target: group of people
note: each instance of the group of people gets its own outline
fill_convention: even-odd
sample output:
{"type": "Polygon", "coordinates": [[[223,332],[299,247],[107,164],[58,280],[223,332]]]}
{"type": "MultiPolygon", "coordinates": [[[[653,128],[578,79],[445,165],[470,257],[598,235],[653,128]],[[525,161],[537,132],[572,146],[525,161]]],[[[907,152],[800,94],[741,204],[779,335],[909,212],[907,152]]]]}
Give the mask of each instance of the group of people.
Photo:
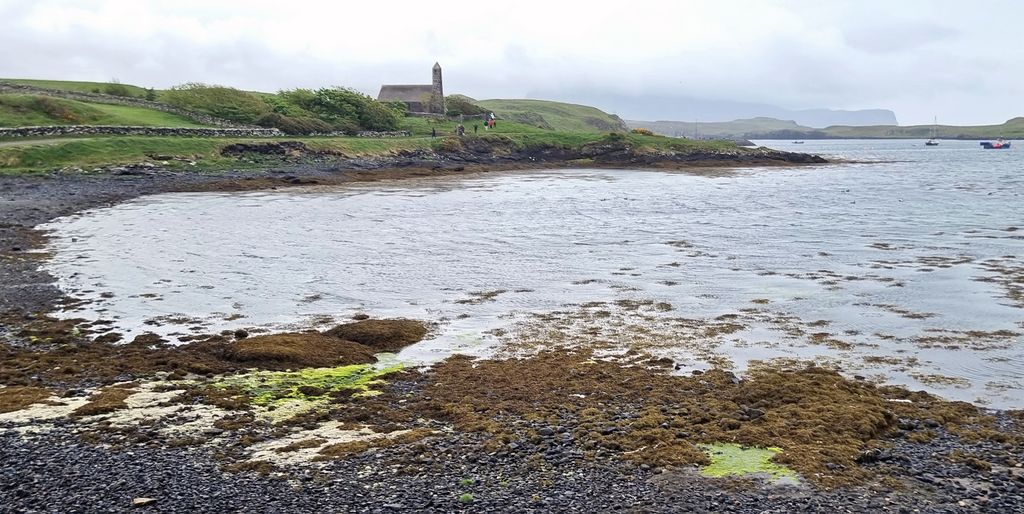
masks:
{"type": "MultiPolygon", "coordinates": [[[[496,118],[493,112],[491,112],[484,116],[485,130],[494,129],[496,126],[496,118]]],[[[455,129],[455,134],[459,136],[465,135],[466,129],[462,123],[459,123],[455,129]]],[[[437,133],[436,128],[431,128],[431,137],[436,137],[437,133]]],[[[474,133],[478,133],[479,125],[477,124],[473,124],[474,133]]]]}

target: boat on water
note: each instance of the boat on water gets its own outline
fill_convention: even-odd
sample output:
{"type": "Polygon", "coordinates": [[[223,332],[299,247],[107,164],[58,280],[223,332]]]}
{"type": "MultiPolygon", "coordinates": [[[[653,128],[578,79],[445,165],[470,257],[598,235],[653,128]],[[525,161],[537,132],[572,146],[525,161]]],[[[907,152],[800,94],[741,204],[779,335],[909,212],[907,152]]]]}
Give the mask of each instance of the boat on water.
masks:
{"type": "Polygon", "coordinates": [[[929,139],[925,143],[926,146],[938,146],[939,144],[938,140],[936,139],[937,135],[937,116],[933,121],[933,126],[932,126],[929,139]]]}
{"type": "Polygon", "coordinates": [[[792,144],[804,144],[804,141],[793,141],[792,144]]]}
{"type": "Polygon", "coordinates": [[[1012,146],[1010,141],[1004,141],[1001,137],[994,142],[984,141],[979,144],[985,149],[1008,149],[1012,146]]]}

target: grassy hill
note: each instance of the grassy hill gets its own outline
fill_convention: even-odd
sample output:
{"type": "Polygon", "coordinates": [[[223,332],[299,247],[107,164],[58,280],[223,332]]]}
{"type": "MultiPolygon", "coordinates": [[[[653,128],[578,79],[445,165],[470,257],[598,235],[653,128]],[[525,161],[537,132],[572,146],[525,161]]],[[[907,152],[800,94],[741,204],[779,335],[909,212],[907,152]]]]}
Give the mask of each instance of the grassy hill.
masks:
{"type": "Polygon", "coordinates": [[[560,131],[599,133],[628,130],[625,124],[619,117],[604,112],[596,108],[582,105],[542,100],[511,99],[476,100],[476,104],[495,113],[500,118],[538,127],[560,131]]]}
{"type": "MultiPolygon", "coordinates": [[[[277,126],[288,133],[311,133],[291,130],[274,120],[265,119],[272,111],[300,119],[298,125],[310,125],[309,119],[316,118],[326,121],[316,110],[314,92],[299,90],[289,92],[263,93],[238,90],[226,87],[193,85],[148,93],[152,99],[186,109],[201,112],[240,123],[277,126]]],[[[517,99],[497,99],[477,101],[460,95],[452,95],[448,99],[463,101],[471,111],[478,107],[497,114],[504,123],[515,122],[520,129],[525,127],[565,132],[600,133],[628,131],[625,123],[619,118],[593,107],[553,101],[517,99]]],[[[62,120],[63,116],[41,112],[25,99],[10,100],[0,107],[0,126],[95,123],[112,124],[128,124],[128,118],[137,119],[130,124],[142,125],[189,126],[180,120],[172,120],[162,113],[155,119],[147,120],[143,109],[120,108],[121,112],[110,105],[57,100],[72,113],[69,118],[76,121],[62,120]],[[104,115],[96,110],[111,114],[101,121],[104,115]]],[[[66,91],[93,92],[145,98],[148,90],[134,85],[94,82],[18,79],[0,79],[0,81],[66,91]]],[[[319,123],[312,132],[338,130],[340,124],[333,115],[325,117],[330,127],[319,123]]],[[[361,119],[347,125],[363,124],[361,119]]],[[[391,128],[367,127],[376,130],[391,128]]]]}
{"type": "MultiPolygon", "coordinates": [[[[1002,124],[977,126],[960,126],[938,125],[935,129],[938,137],[954,139],[989,139],[998,137],[1015,138],[1024,138],[1024,117],[1016,117],[1002,124]]],[[[876,126],[860,127],[838,126],[827,127],[824,131],[829,137],[846,138],[928,138],[931,132],[933,125],[899,126],[876,126]]]]}
{"type": "Polygon", "coordinates": [[[27,85],[44,88],[71,91],[97,93],[110,93],[112,87],[117,89],[121,96],[128,96],[141,98],[145,98],[147,92],[145,88],[133,85],[104,82],[71,81],[49,80],[23,79],[8,79],[0,78],[0,82],[6,82],[27,85]]]}
{"type": "Polygon", "coordinates": [[[51,97],[14,94],[0,94],[0,127],[42,126],[55,125],[112,125],[178,127],[196,127],[202,126],[187,118],[172,114],[144,108],[121,105],[90,103],[51,97]]]}

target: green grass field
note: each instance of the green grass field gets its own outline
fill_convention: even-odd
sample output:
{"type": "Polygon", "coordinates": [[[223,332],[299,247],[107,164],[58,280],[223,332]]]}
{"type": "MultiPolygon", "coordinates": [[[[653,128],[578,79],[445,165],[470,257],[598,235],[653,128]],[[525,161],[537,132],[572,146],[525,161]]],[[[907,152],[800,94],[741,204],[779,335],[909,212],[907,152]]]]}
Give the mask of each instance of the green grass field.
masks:
{"type": "MultiPolygon", "coordinates": [[[[70,91],[87,92],[104,92],[106,87],[111,84],[107,82],[68,81],[56,80],[14,79],[0,78],[0,82],[6,82],[27,85],[44,88],[70,91]]],[[[146,89],[138,86],[133,85],[123,84],[130,95],[135,97],[144,98],[146,94],[146,89]]]]}
{"type": "Polygon", "coordinates": [[[431,129],[436,129],[438,137],[455,134],[455,129],[460,123],[464,125],[467,134],[483,135],[488,134],[552,134],[560,131],[540,128],[533,125],[506,120],[498,120],[494,129],[486,129],[480,116],[466,116],[464,121],[452,120],[441,120],[419,117],[406,117],[403,121],[401,129],[410,131],[413,135],[426,136],[431,135],[431,129]],[[475,132],[473,126],[477,127],[475,132]]]}
{"type": "Polygon", "coordinates": [[[476,104],[495,113],[498,117],[561,131],[604,133],[617,130],[626,131],[625,127],[621,120],[596,108],[582,105],[541,100],[513,99],[493,99],[476,101],[476,104]]]}
{"type": "MultiPolygon", "coordinates": [[[[0,141],[0,173],[12,174],[45,171],[73,166],[88,169],[106,165],[135,163],[153,160],[150,155],[169,155],[194,160],[198,164],[190,166],[180,161],[171,161],[168,167],[201,171],[213,171],[231,168],[236,169],[254,166],[220,154],[222,148],[235,142],[302,141],[313,149],[334,151],[349,156],[368,156],[392,154],[401,151],[440,149],[454,142],[454,136],[440,135],[436,138],[420,135],[405,138],[305,137],[259,138],[121,137],[107,136],[24,139],[0,141]]],[[[481,134],[479,137],[520,149],[544,147],[577,148],[582,145],[603,140],[608,134],[559,132],[534,130],[530,131],[481,134]]],[[[674,150],[679,151],[724,149],[735,148],[732,143],[717,141],[695,141],[653,136],[626,134],[624,138],[641,150],[674,150]]]]}
{"type": "Polygon", "coordinates": [[[203,126],[191,120],[177,115],[149,109],[122,105],[88,103],[57,98],[28,95],[14,95],[2,94],[0,98],[0,127],[42,126],[53,125],[113,125],[136,126],[194,127],[203,126]]]}

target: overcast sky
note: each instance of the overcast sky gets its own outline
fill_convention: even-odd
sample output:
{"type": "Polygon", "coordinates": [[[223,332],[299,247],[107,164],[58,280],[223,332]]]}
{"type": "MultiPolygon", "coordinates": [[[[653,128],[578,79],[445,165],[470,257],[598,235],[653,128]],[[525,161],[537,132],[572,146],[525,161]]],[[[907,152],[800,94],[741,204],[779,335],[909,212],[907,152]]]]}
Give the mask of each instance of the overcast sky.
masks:
{"type": "Polygon", "coordinates": [[[434,60],[444,67],[446,93],[462,93],[478,98],[556,97],[560,99],[607,98],[600,107],[630,119],[630,99],[650,95],[766,103],[793,109],[825,107],[839,109],[885,108],[894,110],[901,124],[930,123],[934,115],[947,124],[998,123],[1024,114],[1024,2],[1013,0],[980,2],[891,0],[885,1],[681,1],[579,2],[577,6],[551,0],[367,2],[148,0],[0,0],[0,77],[119,81],[160,88],[191,81],[268,91],[295,87],[350,86],[375,96],[381,83],[427,83],[434,60]]]}

